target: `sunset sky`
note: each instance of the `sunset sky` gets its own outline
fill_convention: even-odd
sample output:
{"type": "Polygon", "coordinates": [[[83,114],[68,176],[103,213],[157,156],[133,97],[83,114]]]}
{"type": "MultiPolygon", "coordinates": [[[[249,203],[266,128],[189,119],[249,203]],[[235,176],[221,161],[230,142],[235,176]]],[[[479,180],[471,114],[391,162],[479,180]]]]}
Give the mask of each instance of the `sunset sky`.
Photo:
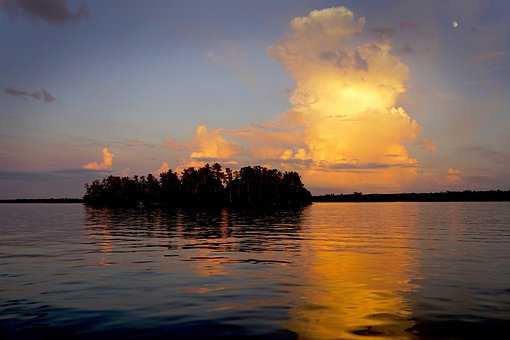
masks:
{"type": "Polygon", "coordinates": [[[312,193],[389,192],[482,189],[510,189],[510,2],[505,0],[411,1],[316,1],[294,0],[264,1],[133,1],[0,0],[0,198],[82,196],[84,183],[107,174],[122,175],[147,174],[215,162],[234,168],[257,164],[287,170],[297,170],[312,193]]]}

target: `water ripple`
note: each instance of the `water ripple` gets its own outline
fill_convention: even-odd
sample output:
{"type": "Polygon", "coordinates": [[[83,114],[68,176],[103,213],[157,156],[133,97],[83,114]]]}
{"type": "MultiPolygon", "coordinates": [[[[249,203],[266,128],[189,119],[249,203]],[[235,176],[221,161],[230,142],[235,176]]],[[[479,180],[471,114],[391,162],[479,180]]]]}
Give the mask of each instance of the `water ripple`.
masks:
{"type": "Polygon", "coordinates": [[[77,205],[0,205],[2,236],[0,243],[0,337],[8,339],[71,337],[118,338],[171,338],[393,339],[454,339],[500,338],[510,330],[510,203],[405,203],[315,204],[304,209],[266,212],[226,210],[128,210],[92,209],[77,205]]]}

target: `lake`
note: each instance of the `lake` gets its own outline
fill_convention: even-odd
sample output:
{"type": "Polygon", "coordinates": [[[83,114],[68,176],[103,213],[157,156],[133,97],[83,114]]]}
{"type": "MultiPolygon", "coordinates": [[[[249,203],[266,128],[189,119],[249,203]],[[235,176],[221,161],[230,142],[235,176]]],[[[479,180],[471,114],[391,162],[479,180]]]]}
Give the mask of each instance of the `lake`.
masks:
{"type": "Polygon", "coordinates": [[[471,203],[316,203],[303,209],[261,213],[231,210],[117,210],[88,208],[79,204],[0,204],[0,339],[42,339],[66,336],[76,338],[168,338],[384,339],[459,339],[504,338],[510,335],[510,202],[471,203]]]}

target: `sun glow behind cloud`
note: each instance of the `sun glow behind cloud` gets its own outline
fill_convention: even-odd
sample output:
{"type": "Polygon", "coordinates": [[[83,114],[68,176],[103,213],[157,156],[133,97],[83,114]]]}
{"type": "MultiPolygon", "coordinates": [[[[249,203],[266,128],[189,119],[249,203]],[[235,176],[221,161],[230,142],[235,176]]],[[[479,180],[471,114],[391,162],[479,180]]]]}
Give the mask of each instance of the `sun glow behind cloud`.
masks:
{"type": "MultiPolygon", "coordinates": [[[[313,186],[345,187],[353,184],[390,189],[414,178],[416,161],[409,155],[404,143],[418,137],[419,126],[396,101],[404,91],[409,69],[391,52],[392,45],[389,41],[372,40],[363,34],[365,19],[355,17],[353,13],[344,7],[336,7],[312,12],[306,17],[294,19],[291,23],[291,32],[278,44],[270,50],[271,54],[281,62],[296,82],[296,86],[291,97],[292,109],[302,117],[305,130],[305,148],[311,165],[305,169],[304,174],[307,183],[313,186]]],[[[295,159],[303,159],[303,151],[296,150],[295,159]]]]}

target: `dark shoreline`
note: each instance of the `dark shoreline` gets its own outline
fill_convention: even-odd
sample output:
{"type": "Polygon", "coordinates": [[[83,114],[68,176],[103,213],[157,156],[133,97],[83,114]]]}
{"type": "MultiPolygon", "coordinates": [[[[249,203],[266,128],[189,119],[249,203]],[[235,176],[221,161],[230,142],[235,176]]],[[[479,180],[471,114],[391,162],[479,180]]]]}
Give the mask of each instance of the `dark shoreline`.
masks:
{"type": "MultiPolygon", "coordinates": [[[[360,193],[348,194],[333,194],[314,196],[312,198],[312,202],[349,202],[353,203],[364,202],[503,202],[510,201],[510,191],[492,190],[494,191],[471,191],[449,192],[421,193],[374,194],[364,194],[360,193]]],[[[79,198],[49,198],[47,199],[8,199],[0,200],[0,203],[84,203],[84,200],[79,198]]]]}
{"type": "Polygon", "coordinates": [[[331,194],[311,197],[313,202],[481,202],[510,201],[510,191],[493,190],[491,191],[468,191],[424,193],[407,193],[385,194],[364,194],[360,193],[348,194],[331,194]]]}

